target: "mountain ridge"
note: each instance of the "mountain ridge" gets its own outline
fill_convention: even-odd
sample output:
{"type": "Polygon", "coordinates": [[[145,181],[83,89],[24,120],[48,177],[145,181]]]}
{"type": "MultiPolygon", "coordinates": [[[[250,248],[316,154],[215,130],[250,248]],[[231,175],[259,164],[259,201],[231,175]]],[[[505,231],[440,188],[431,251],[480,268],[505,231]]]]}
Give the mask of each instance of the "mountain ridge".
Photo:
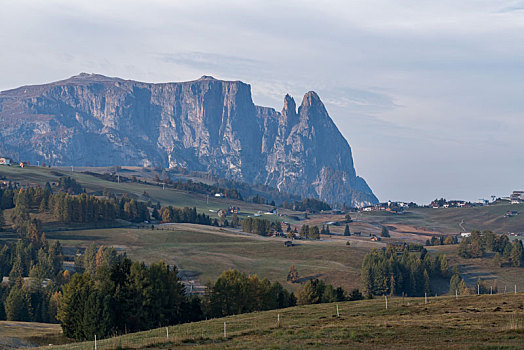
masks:
{"type": "Polygon", "coordinates": [[[192,170],[207,171],[222,177],[254,183],[269,185],[290,193],[318,198],[331,203],[345,203],[358,206],[376,203],[377,199],[365,181],[356,175],[350,146],[333,122],[319,96],[313,91],[306,92],[299,107],[288,93],[285,97],[282,110],[278,113],[275,108],[256,106],[252,101],[250,85],[240,81],[223,81],[205,75],[196,80],[184,82],[148,83],[109,77],[97,74],[82,73],[67,79],[46,84],[25,86],[0,92],[0,119],[3,127],[0,131],[0,151],[5,155],[33,162],[38,161],[53,165],[133,165],[170,167],[179,166],[192,170]]]}

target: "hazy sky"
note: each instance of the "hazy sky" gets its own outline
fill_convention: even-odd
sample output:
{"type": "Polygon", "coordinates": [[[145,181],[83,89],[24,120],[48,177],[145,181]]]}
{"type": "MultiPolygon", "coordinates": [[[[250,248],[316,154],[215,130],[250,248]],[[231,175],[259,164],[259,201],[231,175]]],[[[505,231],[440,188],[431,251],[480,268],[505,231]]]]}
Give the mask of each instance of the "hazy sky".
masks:
{"type": "Polygon", "coordinates": [[[290,93],[300,103],[304,93],[310,90],[318,92],[335,122],[352,147],[357,173],[365,178],[380,200],[413,200],[424,204],[437,197],[474,200],[492,195],[504,196],[517,189],[524,189],[524,1],[445,0],[281,1],[242,1],[152,0],[142,1],[0,0],[0,90],[63,79],[81,72],[87,72],[151,82],[194,80],[204,74],[222,79],[241,80],[251,84],[255,103],[281,110],[285,93],[290,93]]]}

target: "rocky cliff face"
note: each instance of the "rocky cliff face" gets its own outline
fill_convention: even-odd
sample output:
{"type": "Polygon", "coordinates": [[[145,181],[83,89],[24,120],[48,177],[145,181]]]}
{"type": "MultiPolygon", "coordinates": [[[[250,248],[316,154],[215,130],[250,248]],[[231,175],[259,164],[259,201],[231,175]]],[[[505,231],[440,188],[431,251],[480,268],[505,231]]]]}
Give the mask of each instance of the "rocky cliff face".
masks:
{"type": "Polygon", "coordinates": [[[193,170],[210,171],[219,176],[251,183],[263,183],[291,193],[318,198],[326,201],[359,205],[378,202],[363,179],[355,175],[350,147],[331,119],[317,94],[313,92],[307,93],[298,109],[292,97],[286,95],[282,112],[253,104],[249,85],[239,81],[221,81],[205,76],[196,81],[177,83],[153,84],[125,80],[84,73],[63,81],[39,86],[28,86],[0,93],[0,153],[13,158],[56,165],[99,166],[118,165],[132,165],[169,167],[180,166],[193,170]]]}

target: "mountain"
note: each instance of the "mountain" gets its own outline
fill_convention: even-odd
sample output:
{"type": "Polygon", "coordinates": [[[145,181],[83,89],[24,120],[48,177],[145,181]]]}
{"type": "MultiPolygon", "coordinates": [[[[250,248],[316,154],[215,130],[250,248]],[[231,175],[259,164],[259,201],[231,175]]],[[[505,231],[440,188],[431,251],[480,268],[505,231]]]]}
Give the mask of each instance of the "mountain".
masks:
{"type": "Polygon", "coordinates": [[[0,93],[0,154],[18,159],[55,165],[97,166],[130,165],[171,167],[180,166],[191,170],[208,171],[218,176],[253,183],[261,183],[298,195],[319,198],[330,203],[344,203],[358,205],[376,203],[377,199],[363,179],[356,176],[350,146],[332,121],[318,95],[314,92],[306,93],[298,109],[292,97],[285,95],[283,111],[279,112],[271,108],[257,106],[252,102],[250,85],[237,81],[220,81],[208,76],[189,82],[152,84],[83,73],[68,79],[48,84],[22,87],[0,93]]]}

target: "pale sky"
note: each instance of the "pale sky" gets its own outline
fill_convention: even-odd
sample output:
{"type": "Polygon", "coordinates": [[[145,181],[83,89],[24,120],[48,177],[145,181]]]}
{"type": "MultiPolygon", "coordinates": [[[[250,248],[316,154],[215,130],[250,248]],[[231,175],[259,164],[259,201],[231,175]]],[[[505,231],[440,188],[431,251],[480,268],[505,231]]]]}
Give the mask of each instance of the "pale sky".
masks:
{"type": "Polygon", "coordinates": [[[279,1],[274,0],[202,1],[147,0],[142,1],[0,0],[0,90],[63,79],[81,72],[95,73],[148,82],[195,80],[204,74],[227,80],[241,80],[251,85],[255,103],[281,110],[285,93],[290,93],[299,104],[305,91],[314,90],[319,94],[335,122],[352,147],[357,174],[364,177],[381,201],[401,200],[427,203],[437,197],[474,200],[492,195],[506,196],[513,190],[524,189],[524,1],[447,0],[279,1]]]}

